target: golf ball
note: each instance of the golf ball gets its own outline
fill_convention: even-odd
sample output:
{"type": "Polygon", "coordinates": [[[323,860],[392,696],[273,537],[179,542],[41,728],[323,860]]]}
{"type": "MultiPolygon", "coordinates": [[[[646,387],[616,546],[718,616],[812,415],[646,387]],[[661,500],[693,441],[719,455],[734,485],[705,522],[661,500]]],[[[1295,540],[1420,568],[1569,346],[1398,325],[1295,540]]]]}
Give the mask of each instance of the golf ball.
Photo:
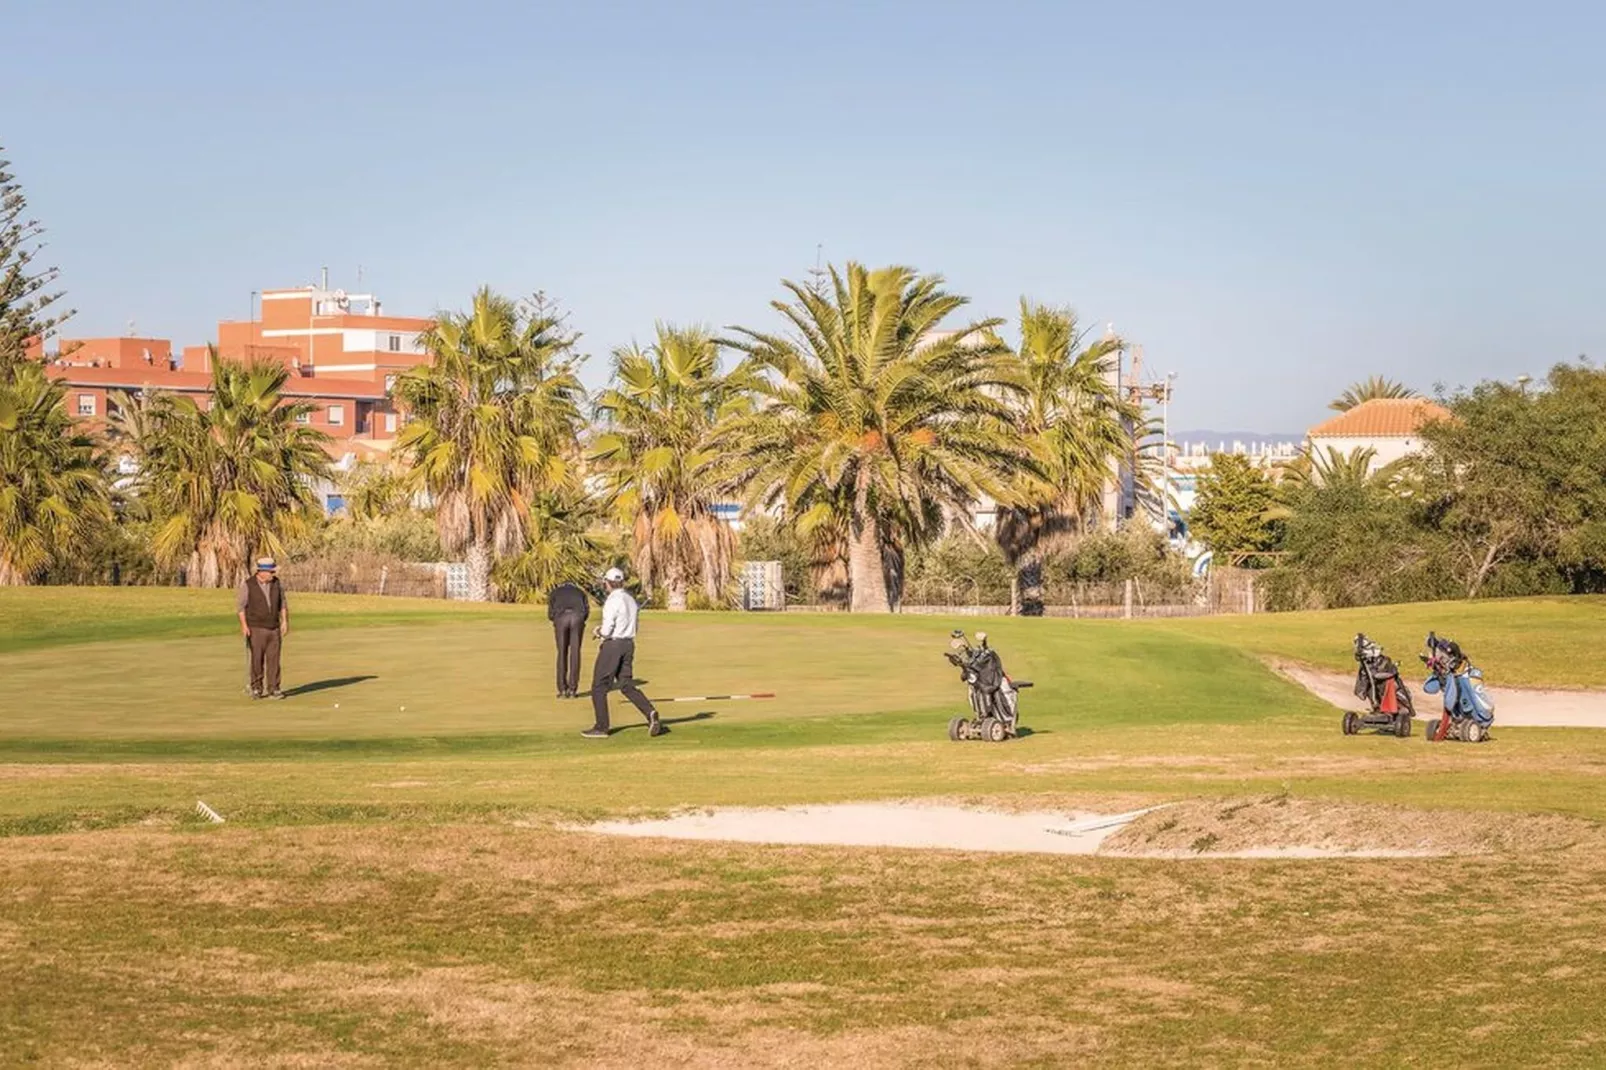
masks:
{"type": "Polygon", "coordinates": [[[340,705],[337,701],[335,704],[334,702],[334,708],[338,709],[340,705]]]}
{"type": "Polygon", "coordinates": [[[406,708],[404,705],[399,708],[401,712],[405,712],[406,708]]]}

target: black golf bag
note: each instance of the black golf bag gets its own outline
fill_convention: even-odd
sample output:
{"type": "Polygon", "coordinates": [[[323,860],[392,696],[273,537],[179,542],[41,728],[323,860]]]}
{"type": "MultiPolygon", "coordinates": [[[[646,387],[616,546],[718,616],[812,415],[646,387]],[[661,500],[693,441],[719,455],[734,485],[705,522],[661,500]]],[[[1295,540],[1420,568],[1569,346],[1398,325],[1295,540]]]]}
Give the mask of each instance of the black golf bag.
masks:
{"type": "Polygon", "coordinates": [[[961,680],[967,684],[972,716],[951,718],[948,737],[952,740],[981,740],[1001,742],[1018,734],[1018,691],[1033,686],[1029,681],[1013,681],[1005,671],[998,653],[988,646],[986,632],[976,633],[977,646],[972,647],[961,630],[954,630],[946,657],[960,672],[961,680]]]}

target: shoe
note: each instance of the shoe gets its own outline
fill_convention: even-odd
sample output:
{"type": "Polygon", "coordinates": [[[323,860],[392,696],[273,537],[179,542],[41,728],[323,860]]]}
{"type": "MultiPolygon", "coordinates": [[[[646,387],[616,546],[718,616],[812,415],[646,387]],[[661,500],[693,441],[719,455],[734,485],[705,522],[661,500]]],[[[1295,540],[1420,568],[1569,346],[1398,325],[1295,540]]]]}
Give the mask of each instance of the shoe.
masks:
{"type": "Polygon", "coordinates": [[[268,699],[275,700],[283,700],[285,697],[284,692],[275,690],[266,696],[268,699]]]}
{"type": "Polygon", "coordinates": [[[649,720],[649,736],[653,737],[657,737],[667,733],[668,729],[664,726],[659,716],[655,714],[649,720]]]}
{"type": "Polygon", "coordinates": [[[609,731],[602,729],[592,728],[581,732],[582,738],[595,739],[605,739],[609,737],[609,731]]]}
{"type": "Polygon", "coordinates": [[[260,700],[263,696],[261,693],[255,690],[248,690],[247,693],[252,700],[260,700]]]}

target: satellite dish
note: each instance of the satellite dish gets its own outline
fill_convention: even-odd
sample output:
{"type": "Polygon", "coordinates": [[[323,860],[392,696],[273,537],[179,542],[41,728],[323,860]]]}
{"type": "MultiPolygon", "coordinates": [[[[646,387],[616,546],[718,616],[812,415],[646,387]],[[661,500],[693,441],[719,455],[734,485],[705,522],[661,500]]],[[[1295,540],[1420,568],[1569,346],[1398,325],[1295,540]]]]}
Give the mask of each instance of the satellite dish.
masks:
{"type": "Polygon", "coordinates": [[[349,307],[349,297],[343,289],[337,289],[334,294],[335,303],[339,307],[344,309],[349,307]]]}

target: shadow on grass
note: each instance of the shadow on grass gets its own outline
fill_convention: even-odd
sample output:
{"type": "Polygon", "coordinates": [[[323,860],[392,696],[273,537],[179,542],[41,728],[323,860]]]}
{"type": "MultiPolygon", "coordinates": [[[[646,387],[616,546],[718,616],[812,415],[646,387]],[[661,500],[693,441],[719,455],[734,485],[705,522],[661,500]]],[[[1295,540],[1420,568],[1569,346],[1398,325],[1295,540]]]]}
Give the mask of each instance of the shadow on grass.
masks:
{"type": "MultiPolygon", "coordinates": [[[[717,715],[714,711],[702,711],[691,715],[675,718],[661,718],[661,723],[666,727],[685,724],[712,719],[717,715]]],[[[614,734],[632,730],[646,730],[648,725],[644,722],[619,726],[613,729],[614,734]]]]}
{"type": "Polygon", "coordinates": [[[332,678],[311,682],[283,691],[285,698],[291,698],[300,695],[349,686],[378,678],[375,674],[361,675],[332,678]]]}

